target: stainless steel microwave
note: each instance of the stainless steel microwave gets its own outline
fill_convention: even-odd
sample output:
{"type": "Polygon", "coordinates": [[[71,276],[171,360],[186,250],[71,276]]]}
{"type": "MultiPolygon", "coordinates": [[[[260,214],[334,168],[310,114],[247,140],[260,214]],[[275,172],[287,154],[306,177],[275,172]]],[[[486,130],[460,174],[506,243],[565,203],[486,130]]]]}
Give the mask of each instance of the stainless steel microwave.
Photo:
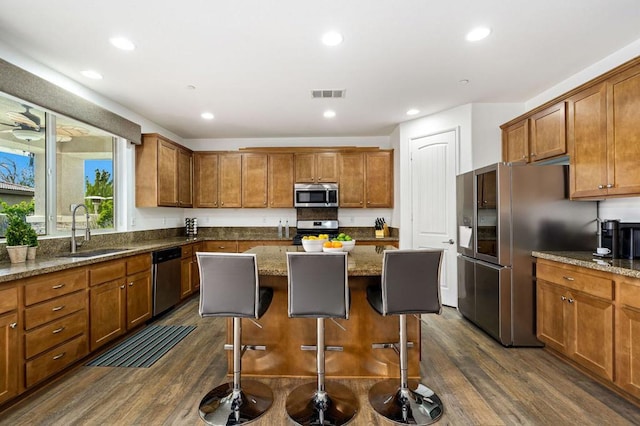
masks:
{"type": "Polygon", "coordinates": [[[337,183],[325,183],[321,184],[295,184],[294,189],[294,207],[338,207],[339,203],[339,199],[338,196],[339,192],[337,183]]]}

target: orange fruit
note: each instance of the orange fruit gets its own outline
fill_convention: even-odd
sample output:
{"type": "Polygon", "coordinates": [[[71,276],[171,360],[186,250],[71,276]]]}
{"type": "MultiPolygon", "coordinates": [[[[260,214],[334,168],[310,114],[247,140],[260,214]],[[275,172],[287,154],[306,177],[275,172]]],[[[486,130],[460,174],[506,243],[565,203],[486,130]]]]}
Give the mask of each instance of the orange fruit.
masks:
{"type": "Polygon", "coordinates": [[[333,248],[340,248],[344,245],[339,241],[334,241],[331,243],[333,248]]]}
{"type": "Polygon", "coordinates": [[[323,247],[328,248],[332,248],[332,243],[328,241],[323,243],[323,247]]]}

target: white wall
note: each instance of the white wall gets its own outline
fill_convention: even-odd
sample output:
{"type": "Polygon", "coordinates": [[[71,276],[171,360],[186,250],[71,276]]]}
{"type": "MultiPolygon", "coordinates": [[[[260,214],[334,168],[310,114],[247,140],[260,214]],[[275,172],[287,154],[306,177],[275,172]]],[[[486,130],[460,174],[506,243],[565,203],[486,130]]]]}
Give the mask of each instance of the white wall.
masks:
{"type": "Polygon", "coordinates": [[[501,145],[501,130],[499,126],[520,115],[525,112],[524,104],[520,103],[473,103],[471,115],[472,123],[472,157],[473,169],[475,169],[501,161],[502,156],[501,145]]]}
{"type": "MultiPolygon", "coordinates": [[[[597,62],[527,101],[525,105],[526,110],[530,110],[585,83],[590,80],[630,60],[640,56],[640,39],[632,43],[597,62]]],[[[640,197],[630,197],[628,198],[613,198],[600,202],[600,218],[605,219],[618,219],[629,222],[640,222],[640,197]]]]}

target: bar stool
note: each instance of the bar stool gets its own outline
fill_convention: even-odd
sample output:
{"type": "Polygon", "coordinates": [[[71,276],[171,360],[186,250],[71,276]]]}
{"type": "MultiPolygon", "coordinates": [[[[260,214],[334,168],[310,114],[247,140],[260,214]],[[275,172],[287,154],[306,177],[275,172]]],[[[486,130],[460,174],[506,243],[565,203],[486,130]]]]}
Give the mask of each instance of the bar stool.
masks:
{"type": "Polygon", "coordinates": [[[199,406],[199,414],[203,421],[210,425],[237,425],[250,422],[257,419],[269,409],[273,402],[273,391],[263,383],[251,380],[241,381],[241,357],[245,350],[264,350],[265,346],[251,345],[243,345],[241,341],[241,318],[258,319],[267,311],[273,296],[273,288],[259,288],[256,254],[241,254],[196,252],[201,281],[199,313],[203,317],[233,317],[233,346],[225,345],[225,349],[233,349],[233,381],[218,386],[205,395],[199,406]]]}
{"type": "Polygon", "coordinates": [[[289,417],[295,422],[302,425],[343,425],[352,420],[359,408],[355,393],[345,386],[334,382],[325,383],[325,350],[336,350],[341,351],[343,347],[325,346],[324,323],[325,318],[348,318],[349,296],[347,273],[347,253],[343,252],[327,254],[319,253],[287,252],[288,283],[288,315],[292,318],[316,318],[316,346],[302,346],[303,350],[316,350],[317,372],[317,383],[309,383],[298,386],[289,393],[286,402],[286,410],[289,417]]]}
{"type": "Polygon", "coordinates": [[[399,352],[400,364],[400,383],[394,379],[385,380],[374,385],[369,391],[368,397],[371,405],[378,414],[398,424],[426,425],[437,421],[443,413],[443,404],[439,397],[430,389],[419,381],[408,379],[407,352],[408,344],[406,330],[406,314],[441,313],[441,305],[439,281],[443,250],[385,250],[383,254],[382,277],[381,286],[374,285],[367,287],[367,299],[373,309],[382,315],[399,315],[399,343],[374,344],[374,348],[392,348],[399,352]]]}

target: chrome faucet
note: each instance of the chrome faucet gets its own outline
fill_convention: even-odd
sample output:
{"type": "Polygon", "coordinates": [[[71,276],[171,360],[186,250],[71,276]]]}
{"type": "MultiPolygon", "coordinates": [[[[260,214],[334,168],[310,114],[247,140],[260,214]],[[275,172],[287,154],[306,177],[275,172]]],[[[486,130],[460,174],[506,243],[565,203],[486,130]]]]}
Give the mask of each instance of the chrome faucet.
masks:
{"type": "Polygon", "coordinates": [[[76,212],[79,207],[84,207],[86,214],[86,224],[84,242],[89,241],[91,236],[90,231],[90,219],[88,209],[85,204],[77,204],[72,210],[71,240],[71,253],[77,253],[77,247],[79,247],[83,244],[76,241],[76,212]]]}

